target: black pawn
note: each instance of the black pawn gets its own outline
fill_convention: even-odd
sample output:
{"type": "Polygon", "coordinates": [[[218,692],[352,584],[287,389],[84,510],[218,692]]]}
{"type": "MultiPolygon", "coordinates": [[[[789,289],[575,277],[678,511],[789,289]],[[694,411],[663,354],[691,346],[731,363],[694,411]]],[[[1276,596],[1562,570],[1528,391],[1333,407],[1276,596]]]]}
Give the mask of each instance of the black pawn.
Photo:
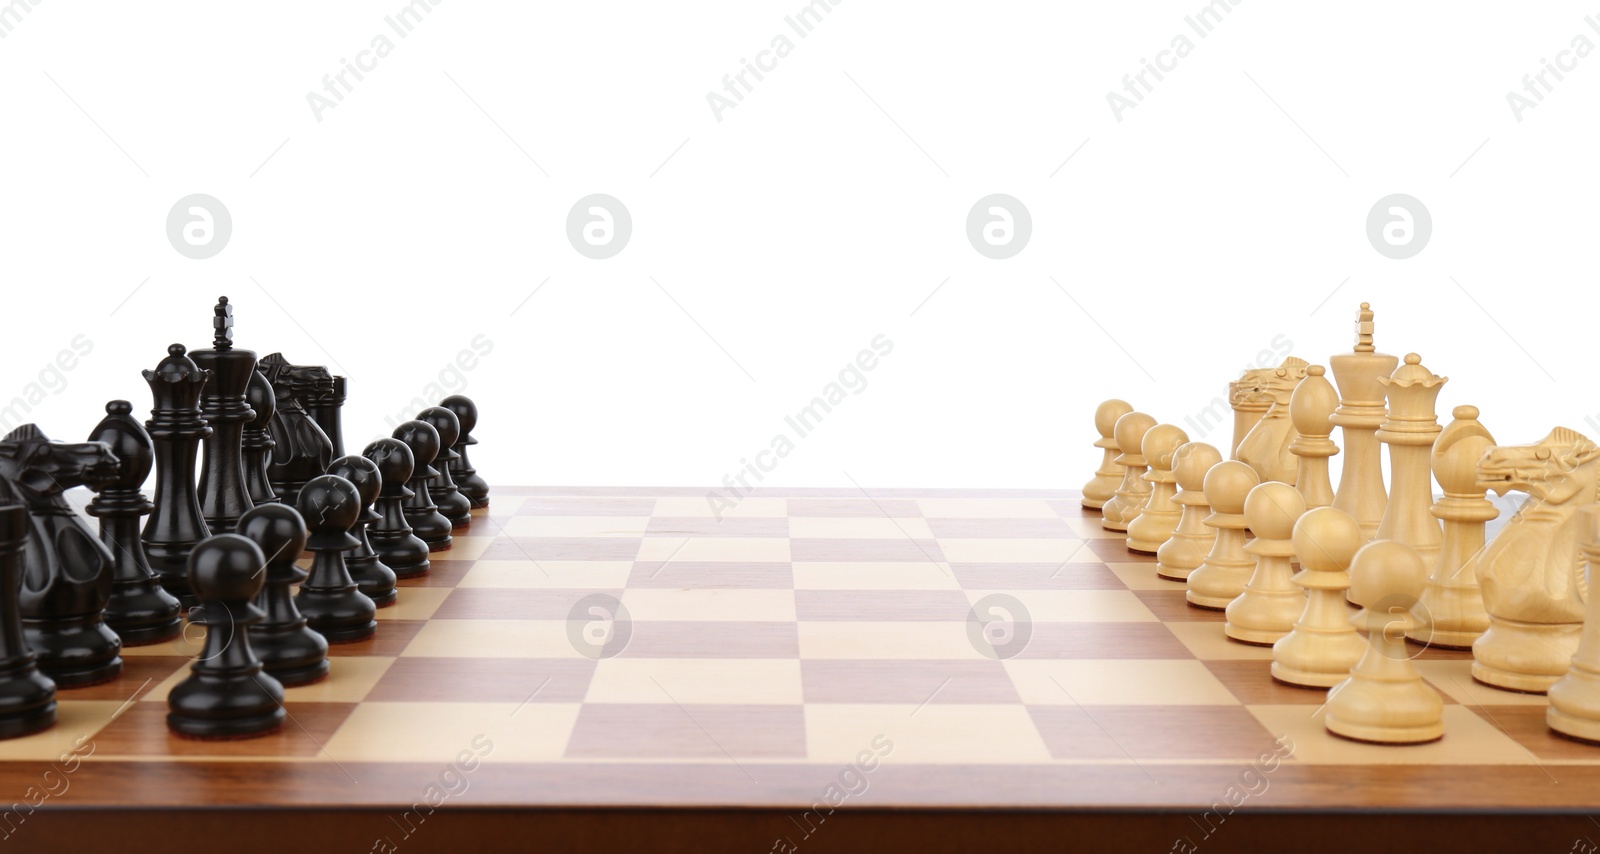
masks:
{"type": "Polygon", "coordinates": [[[450,469],[454,480],[461,493],[467,496],[473,509],[487,508],[489,504],[489,485],[472,466],[468,457],[467,447],[479,443],[471,435],[477,424],[478,410],[474,402],[466,396],[457,394],[446,397],[440,403],[441,407],[448,409],[456,415],[460,426],[460,434],[454,446],[458,458],[450,463],[450,469]]]}
{"type": "Polygon", "coordinates": [[[0,505],[0,739],[19,737],[48,728],[56,722],[55,684],[38,670],[35,657],[25,641],[19,609],[18,593],[23,571],[22,557],[29,535],[29,517],[26,508],[19,505],[0,505]]]}
{"type": "Polygon", "coordinates": [[[35,425],[25,424],[0,440],[0,475],[9,493],[27,506],[30,517],[30,541],[25,556],[19,603],[27,644],[38,656],[38,667],[62,689],[113,680],[122,670],[121,639],[103,622],[113,583],[111,553],[66,502],[63,490],[88,483],[103,483],[116,477],[120,464],[104,443],[93,442],[69,444],[50,441],[35,425]]]}
{"type": "Polygon", "coordinates": [[[332,643],[352,642],[370,637],[376,630],[375,603],[358,589],[345,562],[345,552],[359,547],[360,542],[349,533],[360,517],[362,506],[359,492],[349,480],[335,475],[321,475],[310,480],[300,490],[298,501],[299,510],[311,532],[305,548],[315,554],[310,574],[294,600],[310,626],[332,643]]]}
{"type": "Polygon", "coordinates": [[[238,533],[257,543],[265,556],[265,580],[254,604],[265,613],[265,619],[248,627],[251,644],[267,672],[287,687],[320,681],[330,671],[327,659],[328,642],[322,635],[309,628],[292,595],[291,586],[307,579],[308,573],[294,564],[304,550],[308,534],[305,523],[297,510],[281,503],[259,504],[240,518],[238,533]]]}
{"type": "Polygon", "coordinates": [[[430,494],[437,506],[439,513],[450,521],[453,529],[466,528],[471,522],[471,500],[460,492],[453,478],[450,467],[461,458],[454,448],[460,433],[459,420],[453,411],[437,406],[422,410],[416,417],[434,427],[440,437],[440,450],[433,464],[438,474],[430,483],[430,494]]]}
{"type": "Polygon", "coordinates": [[[370,525],[382,518],[371,506],[381,491],[383,481],[377,464],[363,456],[348,455],[335,460],[330,466],[328,474],[345,478],[355,486],[360,496],[361,514],[351,532],[360,542],[359,546],[346,556],[345,562],[360,591],[371,599],[378,608],[392,605],[397,599],[395,572],[383,563],[371,545],[367,531],[370,525]]]}
{"type": "Polygon", "coordinates": [[[99,519],[99,535],[112,557],[112,586],[104,620],[127,646],[149,645],[174,638],[182,631],[179,600],[162,588],[147,560],[140,537],[140,521],[154,506],[140,491],[153,465],[153,441],[133,415],[129,401],[115,400],[106,404],[106,416],[88,437],[91,442],[103,442],[119,460],[117,475],[106,483],[88,485],[98,493],[87,505],[86,513],[99,519]]]}
{"type": "Polygon", "coordinates": [[[155,445],[154,510],[147,521],[142,536],[148,560],[163,586],[187,607],[195,602],[187,581],[187,560],[196,544],[211,534],[201,512],[196,483],[196,454],[200,440],[212,434],[198,404],[202,390],[211,373],[201,369],[187,356],[183,344],[173,344],[155,370],[142,372],[155,400],[150,419],[144,424],[155,445]]]}
{"type": "Polygon", "coordinates": [[[193,662],[191,674],[169,692],[167,726],[179,735],[204,739],[238,739],[267,734],[281,728],[285,720],[283,685],[263,670],[262,662],[253,652],[247,627],[261,620],[264,615],[251,601],[263,587],[265,557],[254,541],[237,534],[220,534],[204,540],[191,553],[188,576],[200,604],[190,614],[191,620],[208,627],[201,655],[193,662]]]}
{"type": "Polygon", "coordinates": [[[409,446],[396,439],[386,438],[372,442],[363,451],[363,456],[378,465],[382,485],[374,506],[379,519],[368,526],[367,533],[370,543],[385,564],[400,578],[420,577],[430,571],[429,546],[415,535],[406,519],[403,504],[413,493],[406,485],[415,466],[409,446]]]}
{"type": "Polygon", "coordinates": [[[426,543],[430,551],[441,551],[451,547],[453,526],[450,520],[440,513],[431,496],[430,484],[440,473],[432,465],[441,449],[440,434],[431,424],[420,420],[412,420],[401,424],[394,432],[392,436],[409,446],[414,462],[413,473],[406,486],[413,494],[404,500],[404,514],[415,535],[426,543]]]}
{"type": "Polygon", "coordinates": [[[269,426],[277,410],[276,396],[271,384],[260,370],[253,370],[246,391],[246,400],[255,414],[254,418],[243,426],[241,441],[246,486],[252,503],[257,505],[280,501],[270,481],[268,468],[275,442],[271,436],[269,426]]]}
{"type": "Polygon", "coordinates": [[[189,354],[197,365],[212,374],[202,393],[202,412],[213,433],[205,440],[198,492],[207,526],[215,533],[233,532],[242,513],[253,506],[246,484],[242,450],[242,432],[245,424],[254,420],[256,415],[248,404],[246,394],[257,361],[255,351],[233,348],[233,314],[227,296],[222,296],[215,307],[213,321],[214,333],[213,348],[193,351],[189,354]]]}

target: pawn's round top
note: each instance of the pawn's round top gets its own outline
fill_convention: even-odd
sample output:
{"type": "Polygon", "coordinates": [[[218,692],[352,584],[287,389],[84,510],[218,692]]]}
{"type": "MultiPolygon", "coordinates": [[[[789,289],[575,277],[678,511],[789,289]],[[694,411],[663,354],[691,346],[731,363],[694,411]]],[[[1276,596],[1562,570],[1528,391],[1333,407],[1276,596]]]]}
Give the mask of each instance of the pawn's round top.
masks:
{"type": "Polygon", "coordinates": [[[1123,415],[1134,411],[1132,405],[1120,399],[1110,399],[1103,402],[1097,407],[1095,415],[1095,425],[1102,438],[1113,438],[1117,420],[1123,415]]]}
{"type": "Polygon", "coordinates": [[[341,477],[351,482],[355,487],[363,505],[371,504],[378,496],[384,482],[378,464],[365,456],[355,455],[347,455],[334,460],[327,469],[327,474],[341,477]]]}
{"type": "Polygon", "coordinates": [[[262,549],[252,539],[236,534],[226,533],[212,536],[197,544],[188,558],[189,580],[197,597],[202,601],[213,600],[225,603],[245,603],[256,596],[263,586],[265,575],[262,571],[266,563],[262,549]]]}
{"type": "Polygon", "coordinates": [[[1210,469],[1222,461],[1222,455],[1218,449],[1206,443],[1200,442],[1187,442],[1179,447],[1173,454],[1173,470],[1180,487],[1187,491],[1203,492],[1205,476],[1210,469]]]}
{"type": "Polygon", "coordinates": [[[1248,464],[1234,460],[1225,460],[1212,466],[1203,478],[1203,490],[1209,504],[1217,513],[1238,514],[1243,513],[1248,493],[1261,483],[1259,474],[1248,464]]]}
{"type": "Polygon", "coordinates": [[[1290,399],[1290,415],[1296,429],[1303,435],[1326,436],[1331,432],[1330,419],[1340,402],[1339,394],[1331,382],[1326,379],[1324,366],[1313,365],[1307,368],[1307,377],[1297,385],[1290,399]]]}
{"type": "Polygon", "coordinates": [[[411,451],[414,463],[412,474],[412,478],[430,478],[438,475],[438,471],[431,465],[440,453],[441,441],[438,431],[429,423],[419,420],[411,420],[400,425],[393,433],[393,437],[406,444],[411,451]]]}
{"type": "Polygon", "coordinates": [[[458,439],[470,439],[471,432],[475,429],[479,415],[476,404],[468,397],[458,394],[445,397],[438,405],[448,410],[457,416],[460,431],[458,439]]]}
{"type": "Polygon", "coordinates": [[[1268,481],[1251,489],[1246,498],[1244,512],[1249,527],[1259,538],[1275,540],[1288,540],[1292,537],[1295,523],[1306,511],[1305,499],[1294,486],[1278,481],[1268,481]]]}
{"type": "Polygon", "coordinates": [[[1152,416],[1141,412],[1130,412],[1118,417],[1114,430],[1114,437],[1121,452],[1116,462],[1126,466],[1143,466],[1148,464],[1142,453],[1142,443],[1145,433],[1157,423],[1152,416]]]}
{"type": "Polygon", "coordinates": [[[283,503],[269,503],[256,506],[241,515],[235,531],[257,543],[269,561],[298,559],[304,549],[308,536],[307,527],[303,517],[295,508],[283,503]]]}
{"type": "Polygon", "coordinates": [[[1348,568],[1355,554],[1363,545],[1361,529],[1357,520],[1346,512],[1333,507],[1320,507],[1308,511],[1295,523],[1292,538],[1293,546],[1303,568],[1315,571],[1341,571],[1348,568]]]}
{"type": "Polygon", "coordinates": [[[1350,567],[1351,585],[1347,598],[1369,610],[1375,610],[1380,603],[1398,607],[1384,609],[1383,617],[1388,618],[1391,612],[1405,610],[1419,599],[1428,574],[1427,567],[1418,552],[1411,545],[1391,540],[1374,540],[1357,551],[1350,567]]]}
{"type": "Polygon", "coordinates": [[[1141,454],[1152,468],[1161,471],[1170,471],[1174,463],[1173,456],[1177,449],[1188,441],[1188,436],[1181,428],[1170,424],[1158,424],[1145,432],[1141,442],[1141,454]]]}
{"type": "Polygon", "coordinates": [[[405,443],[393,438],[385,438],[374,441],[364,448],[362,456],[376,463],[383,487],[383,492],[393,495],[403,495],[407,493],[405,483],[410,480],[414,467],[414,457],[409,446],[405,443]]]}
{"type": "Polygon", "coordinates": [[[440,449],[434,462],[444,462],[459,459],[460,454],[452,449],[460,436],[461,428],[457,416],[447,408],[437,406],[427,408],[418,413],[417,419],[432,425],[439,435],[440,449]]]}
{"type": "Polygon", "coordinates": [[[358,546],[359,542],[348,533],[358,520],[362,506],[359,491],[350,481],[337,475],[326,474],[310,479],[301,490],[297,502],[299,511],[311,529],[307,547],[312,550],[338,550],[358,546]]]}

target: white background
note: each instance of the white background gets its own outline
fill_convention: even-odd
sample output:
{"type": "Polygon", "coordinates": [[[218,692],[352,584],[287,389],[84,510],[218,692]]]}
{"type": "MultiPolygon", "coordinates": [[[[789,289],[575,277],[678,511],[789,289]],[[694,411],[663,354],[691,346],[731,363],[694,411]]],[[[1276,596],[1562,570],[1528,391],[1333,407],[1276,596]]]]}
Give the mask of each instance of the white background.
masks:
{"type": "MultiPolygon", "coordinates": [[[[1356,303],[1374,303],[1381,351],[1419,354],[1447,383],[1439,412],[1470,401],[1501,442],[1532,442],[1558,423],[1600,436],[1594,374],[1596,118],[1600,57],[1589,56],[1518,122],[1505,97],[1588,26],[1594,3],[1241,4],[1203,40],[1182,22],[1204,3],[842,3],[719,123],[705,97],[773,38],[802,0],[646,4],[442,3],[404,39],[384,23],[404,2],[84,3],[41,0],[1,40],[0,227],[5,306],[0,404],[27,394],[53,356],[81,333],[94,348],[27,412],[52,438],[84,438],[110,397],[151,404],[141,377],[174,340],[205,347],[216,295],[236,302],[238,345],[349,375],[345,428],[351,449],[382,433],[478,333],[495,345],[464,383],[483,411],[475,462],[493,484],[715,484],[759,451],[879,333],[895,350],[766,480],[781,485],[1079,487],[1095,466],[1093,408],[1112,395],[1178,424],[1208,405],[1279,334],[1313,363],[1349,347],[1356,303]],[[966,243],[964,219],[976,199],[998,191],[1019,197],[1033,214],[1033,240],[1016,258],[990,261],[966,243]],[[590,261],[568,245],[564,220],[576,199],[598,191],[619,197],[633,213],[633,240],[615,259],[590,261]],[[1375,200],[1398,191],[1421,198],[1434,217],[1432,242],[1413,260],[1388,260],[1367,244],[1364,221],[1375,200]],[[214,194],[232,211],[233,238],[217,257],[197,262],[174,252],[163,231],[169,208],[187,193],[214,194]],[[1139,106],[1115,120],[1105,96],[1182,31],[1196,46],[1139,106]],[[319,123],[305,97],[383,31],[395,48],[319,123]]],[[[1191,437],[1226,444],[1227,425],[1191,437]]]]}

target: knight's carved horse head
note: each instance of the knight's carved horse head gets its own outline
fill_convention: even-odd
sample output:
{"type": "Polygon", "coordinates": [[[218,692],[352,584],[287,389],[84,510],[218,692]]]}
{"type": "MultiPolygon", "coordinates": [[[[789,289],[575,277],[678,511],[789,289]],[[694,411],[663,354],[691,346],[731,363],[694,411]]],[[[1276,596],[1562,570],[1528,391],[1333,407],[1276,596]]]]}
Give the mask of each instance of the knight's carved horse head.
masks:
{"type": "Polygon", "coordinates": [[[1287,406],[1294,389],[1307,375],[1308,361],[1290,355],[1276,368],[1258,368],[1246,370],[1237,381],[1230,384],[1230,402],[1234,406],[1253,403],[1269,405],[1276,404],[1287,406]]]}
{"type": "Polygon", "coordinates": [[[63,443],[49,440],[35,425],[28,424],[17,428],[0,441],[0,479],[16,499],[34,508],[50,502],[67,489],[84,484],[96,485],[113,481],[119,473],[119,461],[106,444],[101,442],[63,443]]]}
{"type": "Polygon", "coordinates": [[[1579,504],[1588,504],[1600,499],[1600,468],[1589,465],[1600,458],[1600,446],[1574,430],[1558,427],[1539,442],[1522,445],[1497,445],[1488,449],[1478,464],[1479,485],[1502,496],[1513,490],[1524,492],[1546,505],[1563,505],[1573,501],[1579,504]]]}
{"type": "Polygon", "coordinates": [[[273,353],[259,360],[266,376],[271,383],[280,404],[287,398],[304,405],[322,395],[330,393],[333,388],[333,376],[325,366],[292,365],[279,353],[273,353]]]}

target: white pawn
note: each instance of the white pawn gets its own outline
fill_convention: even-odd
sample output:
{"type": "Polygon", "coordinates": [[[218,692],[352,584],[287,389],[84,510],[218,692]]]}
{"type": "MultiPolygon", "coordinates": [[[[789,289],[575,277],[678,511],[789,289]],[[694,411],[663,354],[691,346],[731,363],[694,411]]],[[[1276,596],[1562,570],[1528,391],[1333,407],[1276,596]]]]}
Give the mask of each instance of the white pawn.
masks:
{"type": "Polygon", "coordinates": [[[1216,538],[1212,548],[1202,564],[1190,573],[1187,579],[1186,599],[1192,606],[1221,611],[1243,591],[1256,563],[1244,550],[1248,525],[1243,514],[1247,494],[1261,482],[1254,469],[1244,462],[1229,460],[1212,465],[1203,480],[1204,493],[1212,511],[1203,524],[1216,529],[1216,538]]]}
{"type": "Polygon", "coordinates": [[[1295,524],[1292,541],[1302,569],[1292,580],[1309,594],[1305,609],[1290,634],[1274,643],[1271,675],[1282,682],[1305,687],[1329,688],[1346,678],[1367,648],[1367,644],[1350,622],[1344,594],[1350,586],[1349,565],[1363,543],[1359,523],[1350,515],[1330,506],[1308,510],[1295,524]]]}
{"type": "Polygon", "coordinates": [[[1295,523],[1306,511],[1304,500],[1292,485],[1270,480],[1252,489],[1246,499],[1244,513],[1247,524],[1257,537],[1243,549],[1256,557],[1255,569],[1241,594],[1226,607],[1225,633],[1229,638],[1246,643],[1270,645],[1289,634],[1305,607],[1306,594],[1292,582],[1293,572],[1290,559],[1295,555],[1292,538],[1295,523]]]}
{"type": "Polygon", "coordinates": [[[1211,511],[1204,492],[1204,479],[1210,468],[1223,460],[1218,448],[1202,442],[1188,442],[1178,448],[1174,455],[1173,471],[1180,489],[1173,501],[1181,508],[1179,522],[1171,537],[1157,551],[1157,574],[1161,577],[1184,582],[1193,570],[1201,565],[1216,540],[1216,530],[1206,525],[1204,520],[1211,511]]]}
{"type": "Polygon", "coordinates": [[[1173,470],[1175,451],[1188,441],[1188,436],[1182,429],[1170,424],[1159,424],[1147,431],[1142,439],[1141,450],[1149,465],[1149,471],[1143,476],[1152,489],[1141,513],[1128,524],[1126,546],[1131,551],[1146,554],[1155,554],[1162,544],[1170,538],[1181,517],[1181,509],[1172,501],[1176,491],[1176,480],[1173,470]]]}
{"type": "Polygon", "coordinates": [[[1590,506],[1580,511],[1580,551],[1587,563],[1588,579],[1585,622],[1578,648],[1567,673],[1548,690],[1547,724],[1556,732],[1574,739],[1600,743],[1600,588],[1596,588],[1596,571],[1600,566],[1600,506],[1590,506]]]}
{"type": "Polygon", "coordinates": [[[1129,524],[1142,510],[1152,487],[1142,479],[1148,468],[1146,459],[1142,456],[1142,441],[1145,433],[1156,423],[1154,418],[1142,412],[1131,412],[1118,417],[1113,434],[1121,451],[1115,461],[1124,467],[1122,482],[1112,498],[1102,507],[1102,528],[1125,534],[1129,524]]]}
{"type": "Polygon", "coordinates": [[[1082,506],[1089,509],[1101,509],[1114,494],[1122,479],[1123,467],[1115,461],[1120,451],[1114,436],[1115,423],[1123,415],[1134,410],[1130,404],[1118,399],[1111,399],[1100,404],[1096,411],[1095,422],[1100,438],[1093,443],[1095,447],[1102,449],[1103,453],[1101,464],[1093,476],[1082,488],[1082,506]]]}
{"type": "Polygon", "coordinates": [[[1443,704],[1439,694],[1425,683],[1408,655],[1404,634],[1417,622],[1410,612],[1419,596],[1428,572],[1423,559],[1414,547],[1395,541],[1375,540],[1357,552],[1352,564],[1350,598],[1363,609],[1349,621],[1368,632],[1370,645],[1347,679],[1331,688],[1325,710],[1325,727],[1333,734],[1354,740],[1388,744],[1409,744],[1433,741],[1443,737],[1443,704]]]}
{"type": "Polygon", "coordinates": [[[1307,377],[1299,383],[1292,394],[1289,407],[1291,418],[1299,435],[1289,445],[1289,451],[1299,459],[1295,484],[1310,509],[1330,506],[1335,498],[1329,474],[1329,458],[1339,453],[1339,447],[1329,438],[1332,430],[1331,418],[1339,403],[1338,392],[1325,376],[1325,367],[1311,364],[1307,370],[1307,377]]]}

